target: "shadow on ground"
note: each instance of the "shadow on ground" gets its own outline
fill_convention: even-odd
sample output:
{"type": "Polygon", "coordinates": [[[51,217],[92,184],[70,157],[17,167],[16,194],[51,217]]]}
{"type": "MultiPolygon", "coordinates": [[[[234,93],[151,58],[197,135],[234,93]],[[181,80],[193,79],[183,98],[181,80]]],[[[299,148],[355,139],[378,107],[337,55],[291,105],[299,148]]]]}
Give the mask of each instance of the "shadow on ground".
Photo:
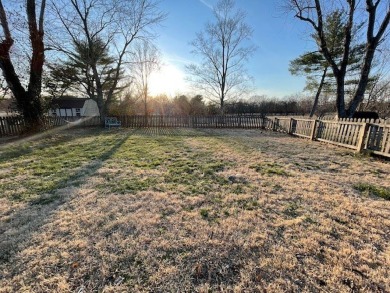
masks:
{"type": "MultiPolygon", "coordinates": [[[[72,173],[70,173],[68,177],[58,184],[59,188],[53,191],[48,194],[44,194],[34,200],[27,202],[25,206],[18,210],[9,210],[10,215],[4,214],[7,219],[0,228],[0,264],[9,262],[14,255],[23,248],[24,243],[29,239],[32,234],[45,224],[49,216],[70,199],[65,186],[74,186],[83,182],[87,178],[96,173],[106,160],[108,160],[125,142],[132,133],[119,133],[118,142],[111,148],[89,163],[77,169],[72,173]]],[[[59,144],[65,140],[61,139],[54,142],[54,144],[59,144]]],[[[69,137],[65,136],[65,139],[72,139],[69,137]]],[[[0,279],[2,278],[0,273],[0,279]]]]}
{"type": "Polygon", "coordinates": [[[17,157],[31,153],[36,149],[40,149],[50,147],[55,147],[65,142],[69,142],[78,138],[78,136],[73,134],[81,131],[84,136],[89,136],[96,135],[96,131],[100,128],[93,127],[86,129],[79,129],[69,128],[62,130],[58,129],[54,129],[47,131],[34,135],[27,137],[20,137],[0,143],[0,163],[10,160],[17,157]]]}
{"type": "Polygon", "coordinates": [[[187,128],[163,128],[152,127],[148,128],[140,128],[134,129],[133,135],[148,136],[182,136],[195,137],[201,135],[209,135],[205,132],[204,132],[199,129],[187,128]]]}

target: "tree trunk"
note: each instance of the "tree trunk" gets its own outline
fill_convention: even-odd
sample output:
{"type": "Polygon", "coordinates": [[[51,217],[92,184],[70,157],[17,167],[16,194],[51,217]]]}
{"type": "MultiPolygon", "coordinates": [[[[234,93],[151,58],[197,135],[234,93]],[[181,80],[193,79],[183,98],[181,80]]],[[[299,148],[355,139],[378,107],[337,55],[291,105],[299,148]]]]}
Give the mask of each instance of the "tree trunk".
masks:
{"type": "MultiPolygon", "coordinates": [[[[15,98],[17,107],[18,109],[25,119],[27,132],[38,131],[42,125],[42,108],[40,98],[40,79],[41,73],[36,72],[36,77],[32,78],[30,73],[30,80],[29,89],[27,92],[21,84],[10,58],[9,51],[10,47],[3,43],[0,46],[0,68],[2,69],[5,79],[15,98]]],[[[31,65],[32,69],[34,64],[32,59],[31,65]]]]}
{"type": "Polygon", "coordinates": [[[24,117],[28,132],[40,130],[43,124],[43,110],[41,102],[41,87],[43,67],[44,62],[43,23],[46,0],[41,1],[41,10],[39,18],[39,25],[37,28],[36,14],[35,10],[36,8],[35,1],[29,0],[26,4],[26,9],[28,24],[28,28],[32,52],[30,66],[29,82],[27,91],[22,85],[11,60],[10,51],[14,41],[11,35],[5,11],[1,1],[0,2],[0,11],[1,25],[4,35],[4,39],[0,44],[0,67],[7,83],[15,98],[18,109],[24,117]]]}
{"type": "Polygon", "coordinates": [[[107,111],[106,106],[104,101],[103,90],[99,74],[96,67],[96,64],[91,64],[92,72],[93,70],[93,75],[96,85],[96,99],[102,123],[103,123],[107,114],[107,111]]]}
{"type": "Polygon", "coordinates": [[[344,76],[341,76],[341,73],[340,75],[336,77],[337,88],[336,93],[336,103],[338,118],[346,118],[345,101],[344,96],[345,98],[344,80],[344,76]]]}
{"type": "Polygon", "coordinates": [[[224,110],[225,106],[224,95],[222,95],[220,101],[220,114],[223,115],[224,115],[225,109],[224,110]]]}
{"type": "Polygon", "coordinates": [[[18,109],[22,110],[22,106],[25,99],[26,92],[20,82],[10,58],[9,50],[13,44],[13,40],[4,40],[0,45],[0,68],[2,69],[3,75],[9,87],[16,99],[17,103],[18,109]]]}
{"type": "Polygon", "coordinates": [[[29,97],[30,104],[28,108],[24,108],[24,117],[27,119],[33,130],[38,130],[42,126],[43,110],[41,99],[42,78],[44,59],[44,51],[43,34],[35,30],[35,33],[31,35],[31,41],[33,50],[32,54],[32,58],[30,64],[30,76],[27,94],[29,97]]]}
{"type": "Polygon", "coordinates": [[[324,71],[323,72],[319,86],[317,90],[317,92],[314,101],[309,117],[313,117],[314,114],[317,108],[319,99],[322,89],[327,72],[328,67],[325,67],[324,71]]]}
{"type": "Polygon", "coordinates": [[[365,92],[368,84],[369,80],[370,71],[373,59],[374,58],[375,48],[370,44],[365,57],[361,71],[360,79],[358,85],[357,89],[353,98],[349,105],[347,112],[348,117],[352,117],[355,112],[362,101],[363,101],[365,92]]]}

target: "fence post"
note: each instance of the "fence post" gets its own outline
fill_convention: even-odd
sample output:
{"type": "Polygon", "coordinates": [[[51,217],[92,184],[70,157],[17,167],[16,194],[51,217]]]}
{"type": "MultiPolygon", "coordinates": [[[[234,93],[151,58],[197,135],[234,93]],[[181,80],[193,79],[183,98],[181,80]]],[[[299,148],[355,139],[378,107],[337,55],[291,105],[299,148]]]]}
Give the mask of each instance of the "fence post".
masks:
{"type": "Polygon", "coordinates": [[[316,130],[318,122],[318,120],[316,119],[314,120],[313,121],[313,125],[311,131],[311,140],[315,140],[316,138],[316,130]]]}
{"type": "Polygon", "coordinates": [[[289,127],[288,134],[292,135],[291,134],[293,133],[292,129],[293,131],[292,127],[293,129],[293,120],[295,119],[291,118],[290,119],[289,127]]]}
{"type": "Polygon", "coordinates": [[[276,117],[274,117],[273,125],[273,129],[271,130],[276,131],[277,131],[277,124],[278,118],[276,117]]]}
{"type": "Polygon", "coordinates": [[[362,152],[364,148],[364,144],[365,140],[369,125],[369,123],[363,123],[362,122],[361,127],[359,134],[357,146],[357,152],[362,152]]]}

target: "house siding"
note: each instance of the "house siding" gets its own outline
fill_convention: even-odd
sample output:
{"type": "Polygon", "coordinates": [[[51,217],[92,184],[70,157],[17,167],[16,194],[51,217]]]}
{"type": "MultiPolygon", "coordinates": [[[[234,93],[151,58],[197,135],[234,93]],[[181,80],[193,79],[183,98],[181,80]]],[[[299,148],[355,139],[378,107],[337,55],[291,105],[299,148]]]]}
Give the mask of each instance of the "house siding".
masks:
{"type": "Polygon", "coordinates": [[[85,100],[84,104],[82,107],[78,108],[60,108],[52,109],[49,111],[49,115],[51,116],[68,117],[75,117],[79,116],[84,117],[99,116],[99,109],[98,109],[96,101],[89,99],[85,100]]]}
{"type": "Polygon", "coordinates": [[[91,99],[89,100],[88,100],[84,103],[84,107],[81,110],[82,116],[99,116],[99,110],[96,101],[95,101],[91,99]]]}

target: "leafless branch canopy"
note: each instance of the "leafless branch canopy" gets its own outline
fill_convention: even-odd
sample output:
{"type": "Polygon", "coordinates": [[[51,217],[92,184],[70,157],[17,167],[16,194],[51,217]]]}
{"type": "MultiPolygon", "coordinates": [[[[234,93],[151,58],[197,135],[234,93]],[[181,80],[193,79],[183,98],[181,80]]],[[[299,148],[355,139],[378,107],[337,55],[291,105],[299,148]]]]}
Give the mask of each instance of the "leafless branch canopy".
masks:
{"type": "Polygon", "coordinates": [[[245,22],[245,13],[235,9],[233,0],[220,0],[214,8],[214,23],[208,23],[203,31],[197,34],[195,39],[191,44],[193,48],[193,53],[200,57],[200,63],[187,66],[188,73],[190,74],[189,80],[199,89],[203,91],[209,96],[219,101],[222,110],[226,100],[235,96],[234,90],[241,86],[247,84],[249,80],[244,67],[245,63],[254,51],[255,47],[248,44],[253,30],[245,22]]]}
{"type": "MultiPolygon", "coordinates": [[[[130,61],[132,46],[137,40],[149,40],[153,35],[153,28],[161,22],[167,16],[159,10],[157,1],[153,0],[58,0],[52,0],[51,7],[60,20],[64,33],[68,40],[68,44],[74,45],[80,42],[87,42],[91,48],[96,40],[102,41],[115,61],[112,78],[117,81],[113,83],[111,88],[104,97],[101,89],[103,85],[94,58],[91,58],[90,65],[93,71],[95,86],[96,97],[101,113],[111,101],[119,80],[124,64],[130,61]]],[[[72,54],[72,46],[68,47],[64,45],[62,41],[55,37],[51,37],[53,47],[69,56],[72,54]]]]}
{"type": "Polygon", "coordinates": [[[390,2],[387,0],[369,0],[361,1],[351,0],[333,1],[311,0],[287,0],[289,7],[294,13],[297,18],[310,24],[317,38],[319,50],[330,65],[333,71],[337,84],[337,100],[336,100],[339,116],[343,117],[352,115],[362,101],[366,90],[373,61],[375,52],[386,36],[390,20],[390,2]],[[344,94],[345,96],[344,86],[347,69],[351,55],[351,48],[353,40],[353,33],[354,27],[359,23],[365,23],[366,39],[360,42],[365,43],[365,54],[362,63],[359,81],[356,91],[352,100],[347,109],[345,106],[344,94]],[[326,7],[329,13],[337,9],[344,12],[346,16],[346,23],[344,29],[344,36],[343,55],[341,60],[336,60],[331,53],[325,37],[323,24],[326,13],[323,12],[326,7]],[[363,10],[361,6],[364,2],[366,14],[357,19],[358,15],[357,11],[363,10]]]}

